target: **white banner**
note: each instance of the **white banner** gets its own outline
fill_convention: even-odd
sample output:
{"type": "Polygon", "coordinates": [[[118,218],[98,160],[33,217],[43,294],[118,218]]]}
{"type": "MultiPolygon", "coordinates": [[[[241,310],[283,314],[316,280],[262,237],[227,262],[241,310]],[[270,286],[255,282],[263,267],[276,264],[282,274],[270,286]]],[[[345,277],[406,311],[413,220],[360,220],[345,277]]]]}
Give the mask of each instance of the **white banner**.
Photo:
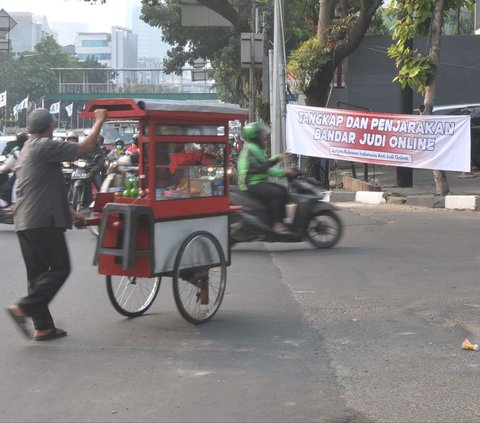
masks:
{"type": "Polygon", "coordinates": [[[7,103],[7,91],[0,93],[0,107],[5,107],[7,103]]]}
{"type": "Polygon", "coordinates": [[[14,120],[18,120],[18,114],[20,109],[20,105],[18,104],[13,107],[14,120]]]}
{"type": "Polygon", "coordinates": [[[392,114],[311,107],[287,104],[286,136],[287,152],[302,155],[340,160],[414,168],[434,169],[438,170],[470,172],[470,137],[470,116],[408,115],[392,114]]]}
{"type": "Polygon", "coordinates": [[[68,117],[71,117],[73,112],[73,101],[71,104],[66,106],[65,109],[67,111],[68,117]]]}
{"type": "Polygon", "coordinates": [[[28,96],[24,99],[23,99],[19,105],[19,110],[27,109],[28,107],[28,96]]]}
{"type": "Polygon", "coordinates": [[[50,108],[49,110],[50,114],[59,114],[60,112],[60,100],[59,102],[51,104],[50,108]]]}

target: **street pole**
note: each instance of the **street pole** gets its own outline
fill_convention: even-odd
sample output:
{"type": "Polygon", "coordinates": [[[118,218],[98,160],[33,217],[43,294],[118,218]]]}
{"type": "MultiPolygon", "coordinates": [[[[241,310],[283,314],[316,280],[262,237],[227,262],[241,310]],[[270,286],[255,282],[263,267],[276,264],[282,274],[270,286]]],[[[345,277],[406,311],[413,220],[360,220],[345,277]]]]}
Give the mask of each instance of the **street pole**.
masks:
{"type": "Polygon", "coordinates": [[[280,154],[284,151],[285,141],[286,97],[285,68],[284,40],[283,37],[283,0],[275,0],[274,9],[274,35],[273,66],[271,67],[272,77],[272,101],[273,105],[272,110],[275,112],[272,116],[272,137],[271,141],[272,149],[272,155],[280,154]]]}
{"type": "Polygon", "coordinates": [[[7,124],[8,108],[8,96],[7,94],[5,101],[4,116],[4,120],[3,135],[6,135],[7,128],[7,124]]]}
{"type": "Polygon", "coordinates": [[[252,122],[255,120],[255,63],[255,35],[256,31],[255,12],[255,0],[252,0],[251,15],[251,25],[252,31],[250,34],[250,57],[249,80],[249,101],[250,105],[249,110],[249,121],[252,122]]]}

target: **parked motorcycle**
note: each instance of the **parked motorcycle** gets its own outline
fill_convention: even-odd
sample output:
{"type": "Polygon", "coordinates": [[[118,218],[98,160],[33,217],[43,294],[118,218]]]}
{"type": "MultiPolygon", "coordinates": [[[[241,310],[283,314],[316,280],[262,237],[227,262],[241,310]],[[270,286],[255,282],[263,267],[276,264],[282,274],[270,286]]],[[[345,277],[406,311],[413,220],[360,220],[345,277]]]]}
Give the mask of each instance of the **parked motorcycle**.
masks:
{"type": "Polygon", "coordinates": [[[325,201],[327,192],[319,186],[313,178],[306,178],[299,175],[295,177],[288,177],[289,189],[287,207],[293,209],[290,221],[287,225],[291,232],[283,234],[275,232],[270,225],[271,218],[267,207],[256,198],[235,186],[230,186],[230,205],[235,206],[241,206],[240,210],[233,213],[230,218],[230,236],[231,244],[242,242],[260,241],[267,242],[297,242],[308,241],[317,248],[329,248],[333,246],[340,240],[343,230],[343,224],[337,213],[338,208],[329,202],[325,201]]]}

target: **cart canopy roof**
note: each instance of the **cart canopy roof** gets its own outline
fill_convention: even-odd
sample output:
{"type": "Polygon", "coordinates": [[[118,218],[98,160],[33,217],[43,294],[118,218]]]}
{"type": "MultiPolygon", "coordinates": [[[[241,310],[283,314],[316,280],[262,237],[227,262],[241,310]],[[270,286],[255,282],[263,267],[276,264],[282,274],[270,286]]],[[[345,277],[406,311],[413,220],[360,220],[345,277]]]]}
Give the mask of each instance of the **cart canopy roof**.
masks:
{"type": "Polygon", "coordinates": [[[223,115],[230,120],[238,119],[242,120],[248,117],[248,110],[240,107],[239,105],[211,100],[162,100],[140,99],[96,99],[89,101],[81,115],[82,118],[93,118],[95,109],[102,108],[107,109],[109,118],[136,118],[145,117],[149,115],[162,114],[163,111],[168,114],[175,113],[187,113],[216,114],[223,115]]]}

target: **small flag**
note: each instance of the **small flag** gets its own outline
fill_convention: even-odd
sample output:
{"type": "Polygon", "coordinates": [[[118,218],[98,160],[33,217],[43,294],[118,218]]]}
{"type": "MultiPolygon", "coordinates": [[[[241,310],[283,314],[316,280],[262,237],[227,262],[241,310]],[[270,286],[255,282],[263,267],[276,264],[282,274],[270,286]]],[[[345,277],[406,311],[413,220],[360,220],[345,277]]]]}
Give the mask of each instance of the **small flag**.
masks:
{"type": "Polygon", "coordinates": [[[19,110],[27,109],[28,107],[28,95],[19,105],[19,110]]]}
{"type": "Polygon", "coordinates": [[[49,110],[50,114],[59,114],[60,112],[60,101],[56,103],[54,103],[51,105],[49,110]]]}
{"type": "Polygon", "coordinates": [[[18,114],[20,109],[20,105],[18,104],[13,107],[13,112],[15,120],[18,120],[18,114]]]}
{"type": "Polygon", "coordinates": [[[66,106],[65,109],[67,111],[68,117],[71,117],[73,112],[73,101],[71,104],[66,106]]]}
{"type": "Polygon", "coordinates": [[[7,103],[7,91],[0,93],[0,107],[5,107],[7,103]]]}

